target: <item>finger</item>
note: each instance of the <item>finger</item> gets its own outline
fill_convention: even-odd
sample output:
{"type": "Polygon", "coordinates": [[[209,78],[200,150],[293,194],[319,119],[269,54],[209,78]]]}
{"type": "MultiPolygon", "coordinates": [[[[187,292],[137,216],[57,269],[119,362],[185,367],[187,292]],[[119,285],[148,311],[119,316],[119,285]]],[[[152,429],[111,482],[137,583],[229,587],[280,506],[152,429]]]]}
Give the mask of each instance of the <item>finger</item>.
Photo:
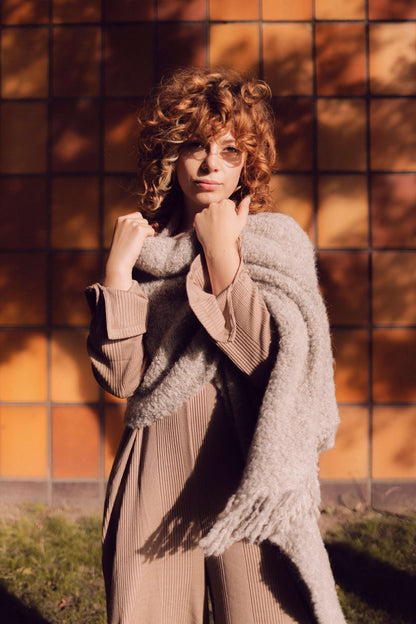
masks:
{"type": "Polygon", "coordinates": [[[249,209],[251,201],[251,197],[246,195],[240,203],[237,209],[237,213],[238,217],[244,220],[246,219],[249,213],[249,209]]]}

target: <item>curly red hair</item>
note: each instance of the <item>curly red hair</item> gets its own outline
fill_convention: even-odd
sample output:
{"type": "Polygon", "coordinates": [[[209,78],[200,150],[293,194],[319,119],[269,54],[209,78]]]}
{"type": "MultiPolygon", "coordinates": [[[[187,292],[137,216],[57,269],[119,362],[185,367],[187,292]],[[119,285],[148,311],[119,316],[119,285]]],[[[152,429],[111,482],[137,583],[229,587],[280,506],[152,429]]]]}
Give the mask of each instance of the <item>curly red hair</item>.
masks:
{"type": "Polygon", "coordinates": [[[176,162],[183,145],[194,137],[207,142],[225,131],[231,131],[238,147],[246,152],[245,164],[241,174],[239,187],[232,197],[236,202],[246,195],[251,195],[250,213],[271,210],[269,183],[276,156],[274,137],[274,117],[270,105],[271,91],[268,85],[260,80],[243,78],[229,70],[212,71],[201,68],[190,68],[176,71],[163,79],[141,111],[139,117],[138,161],[139,177],[139,199],[140,209],[151,222],[165,223],[182,196],[175,174],[176,162]]]}

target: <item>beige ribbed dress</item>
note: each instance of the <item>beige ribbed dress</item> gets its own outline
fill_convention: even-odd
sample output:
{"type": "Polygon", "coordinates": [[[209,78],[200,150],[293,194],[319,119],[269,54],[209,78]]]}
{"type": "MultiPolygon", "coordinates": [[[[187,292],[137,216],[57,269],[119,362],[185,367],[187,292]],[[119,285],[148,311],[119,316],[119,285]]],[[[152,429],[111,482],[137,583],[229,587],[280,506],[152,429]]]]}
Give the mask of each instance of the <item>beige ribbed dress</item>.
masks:
{"type": "MultiPolygon", "coordinates": [[[[244,459],[227,396],[219,390],[214,379],[170,416],[140,430],[126,428],[109,479],[103,526],[103,568],[106,586],[109,624],[204,624],[208,622],[205,586],[210,586],[216,624],[311,624],[314,620],[308,605],[284,558],[276,547],[266,543],[259,546],[244,542],[236,543],[221,556],[206,559],[198,543],[239,483],[244,464],[244,459]]],[[[205,291],[206,278],[199,255],[193,262],[188,277],[189,302],[193,311],[203,326],[207,328],[218,346],[241,372],[242,391],[253,404],[253,419],[256,414],[256,403],[264,386],[275,334],[271,328],[270,316],[256,287],[242,263],[232,285],[217,297],[205,291]],[[213,328],[213,309],[220,310],[222,322],[213,328]]],[[[108,289],[96,284],[87,289],[87,296],[93,315],[88,345],[95,376],[103,388],[118,396],[131,396],[139,384],[145,361],[145,334],[148,302],[135,281],[129,292],[108,289]]]]}

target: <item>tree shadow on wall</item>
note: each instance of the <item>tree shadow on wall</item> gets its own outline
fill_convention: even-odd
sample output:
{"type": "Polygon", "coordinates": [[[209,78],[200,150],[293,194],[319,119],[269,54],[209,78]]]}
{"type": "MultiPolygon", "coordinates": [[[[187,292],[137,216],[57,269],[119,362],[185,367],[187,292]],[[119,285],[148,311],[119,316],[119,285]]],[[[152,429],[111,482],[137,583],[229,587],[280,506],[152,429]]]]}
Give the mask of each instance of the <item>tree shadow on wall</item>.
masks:
{"type": "MultiPolygon", "coordinates": [[[[102,128],[99,124],[99,106],[96,101],[59,102],[53,105],[53,150],[54,174],[97,175],[100,160],[99,145],[104,144],[105,150],[129,150],[132,143],[132,111],[129,107],[117,109],[116,121],[107,120],[102,128]]],[[[313,201],[312,185],[302,183],[307,179],[312,181],[313,171],[314,129],[312,96],[306,93],[293,99],[275,96],[273,101],[278,117],[278,145],[280,149],[280,169],[287,178],[291,178],[290,194],[295,200],[306,205],[313,201]]],[[[185,24],[158,24],[158,57],[146,59],[152,66],[152,76],[157,78],[164,70],[179,66],[202,63],[205,53],[206,40],[203,27],[194,28],[185,24]]],[[[355,163],[357,145],[365,145],[350,138],[361,137],[363,130],[362,120],[350,116],[347,123],[335,124],[333,119],[324,116],[320,119],[319,140],[324,143],[321,147],[321,153],[326,155],[326,161],[331,163],[331,149],[343,153],[344,160],[349,163],[355,163]]],[[[138,80],[134,70],[144,58],[121,58],[120,53],[121,49],[114,38],[114,48],[107,46],[106,62],[123,74],[119,81],[124,89],[138,80]]],[[[396,128],[401,136],[412,136],[414,120],[410,119],[403,107],[397,106],[396,114],[377,118],[377,124],[372,130],[373,134],[379,131],[387,145],[388,136],[382,128],[386,120],[392,136],[396,128]]],[[[357,308],[356,291],[343,287],[343,275],[334,275],[329,266],[325,278],[325,288],[330,293],[336,293],[336,305],[340,308],[357,308]]],[[[293,72],[305,71],[304,63],[299,64],[299,52],[295,52],[275,68],[278,73],[277,93],[285,93],[285,86],[294,84],[293,72]]],[[[240,58],[246,58],[252,48],[246,41],[233,41],[224,52],[221,60],[224,67],[240,58]]],[[[344,78],[343,94],[356,93],[362,89],[361,78],[354,83],[353,71],[344,78]]],[[[107,94],[105,104],[112,98],[132,102],[141,98],[142,93],[136,93],[131,91],[107,94]]],[[[388,156],[393,170],[395,161],[401,159],[401,145],[396,141],[390,141],[388,156]]],[[[361,383],[359,370],[352,365],[348,382],[351,386],[361,383]]],[[[345,57],[345,49],[331,55],[332,67],[339,66],[345,57]]],[[[108,175],[123,174],[120,170],[115,171],[116,161],[110,158],[111,168],[105,171],[108,175]]],[[[258,74],[258,65],[254,63],[245,69],[248,75],[258,74]]],[[[90,67],[89,58],[77,58],[78,64],[90,67]]],[[[409,285],[408,277],[394,275],[398,282],[409,285]]],[[[13,347],[18,350],[25,350],[24,338],[13,347]]],[[[10,292],[10,286],[4,276],[4,292],[10,292]]],[[[328,80],[338,80],[338,73],[328,74],[328,80]]],[[[403,306],[413,306],[412,300],[405,298],[403,306]]],[[[415,211],[408,213],[409,221],[415,221],[415,211]]],[[[269,71],[274,71],[273,59],[269,59],[269,71]]],[[[285,213],[285,204],[283,199],[279,210],[285,213]]],[[[343,234],[335,244],[343,245],[343,234]]],[[[393,384],[386,374],[385,385],[393,384]]],[[[402,69],[407,76],[411,67],[402,69]]],[[[7,358],[9,354],[2,352],[1,358],[7,358]]],[[[310,220],[305,229],[313,227],[310,220]]]]}

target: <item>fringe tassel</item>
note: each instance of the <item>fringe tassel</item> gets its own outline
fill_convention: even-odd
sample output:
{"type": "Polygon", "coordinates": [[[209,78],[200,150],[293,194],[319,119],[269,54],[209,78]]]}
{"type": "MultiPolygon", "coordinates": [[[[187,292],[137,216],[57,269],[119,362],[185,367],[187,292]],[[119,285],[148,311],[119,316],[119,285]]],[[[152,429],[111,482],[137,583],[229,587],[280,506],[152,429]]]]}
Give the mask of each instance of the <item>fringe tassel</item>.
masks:
{"type": "Polygon", "coordinates": [[[257,493],[254,497],[235,494],[229,501],[226,507],[206,536],[200,540],[200,544],[206,556],[218,556],[234,543],[243,539],[253,542],[261,542],[272,536],[289,533],[308,517],[315,517],[319,515],[318,505],[306,488],[301,491],[293,491],[285,493],[277,499],[264,492],[260,497],[257,493]]]}

